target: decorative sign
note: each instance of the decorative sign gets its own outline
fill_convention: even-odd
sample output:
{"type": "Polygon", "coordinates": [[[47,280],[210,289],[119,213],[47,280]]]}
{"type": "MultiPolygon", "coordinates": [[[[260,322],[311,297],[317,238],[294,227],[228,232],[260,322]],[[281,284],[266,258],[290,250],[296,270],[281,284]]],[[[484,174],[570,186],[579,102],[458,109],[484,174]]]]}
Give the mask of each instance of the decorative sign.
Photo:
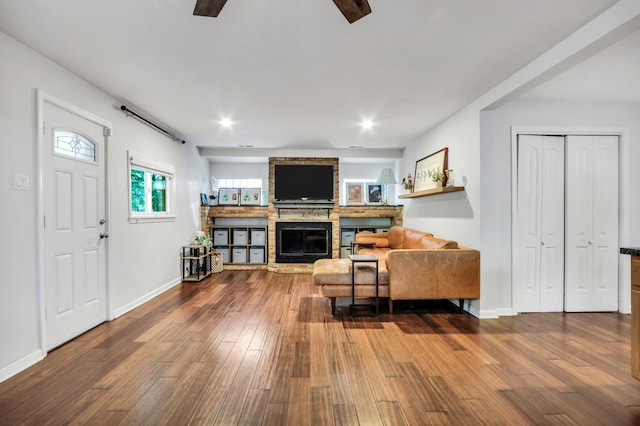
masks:
{"type": "Polygon", "coordinates": [[[442,186],[445,171],[447,171],[448,149],[446,147],[432,154],[417,161],[416,163],[414,179],[414,192],[422,191],[437,188],[442,186]]]}

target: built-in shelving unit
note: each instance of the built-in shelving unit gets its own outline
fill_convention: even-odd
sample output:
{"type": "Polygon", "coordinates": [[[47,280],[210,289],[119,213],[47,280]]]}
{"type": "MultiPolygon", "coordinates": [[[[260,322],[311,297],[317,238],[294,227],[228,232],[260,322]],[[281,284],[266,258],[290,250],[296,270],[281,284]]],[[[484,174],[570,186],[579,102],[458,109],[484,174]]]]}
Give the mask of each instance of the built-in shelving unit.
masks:
{"type": "Polygon", "coordinates": [[[213,248],[221,255],[224,264],[242,264],[265,265],[267,262],[268,250],[268,227],[263,219],[257,218],[242,218],[226,219],[216,218],[211,229],[211,235],[213,242],[213,248]]]}
{"type": "Polygon", "coordinates": [[[398,196],[398,198],[403,199],[417,198],[420,197],[435,195],[454,192],[464,191],[465,187],[463,186],[445,186],[447,187],[442,187],[426,190],[414,192],[398,196]]]}

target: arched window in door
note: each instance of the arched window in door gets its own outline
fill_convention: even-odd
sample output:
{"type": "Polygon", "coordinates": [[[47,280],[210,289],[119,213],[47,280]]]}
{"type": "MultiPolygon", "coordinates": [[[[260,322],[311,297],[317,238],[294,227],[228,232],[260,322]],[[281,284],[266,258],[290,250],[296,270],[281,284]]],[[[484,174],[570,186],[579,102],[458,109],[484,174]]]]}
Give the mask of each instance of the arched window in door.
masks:
{"type": "Polygon", "coordinates": [[[55,130],[53,134],[53,146],[55,154],[64,156],[79,160],[93,163],[97,163],[96,152],[97,152],[95,143],[79,133],[68,130],[55,130]]]}

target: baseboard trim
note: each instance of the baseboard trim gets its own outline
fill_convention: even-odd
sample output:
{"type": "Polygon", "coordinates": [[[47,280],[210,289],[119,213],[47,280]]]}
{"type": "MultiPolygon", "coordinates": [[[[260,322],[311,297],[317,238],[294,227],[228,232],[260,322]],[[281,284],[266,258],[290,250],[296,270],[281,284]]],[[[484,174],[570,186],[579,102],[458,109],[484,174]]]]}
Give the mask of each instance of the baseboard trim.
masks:
{"type": "Polygon", "coordinates": [[[0,370],[0,383],[1,383],[13,376],[30,367],[43,359],[46,355],[46,353],[40,350],[37,350],[15,362],[8,365],[0,370]]]}
{"type": "Polygon", "coordinates": [[[484,319],[496,319],[503,316],[514,316],[512,308],[494,308],[496,309],[485,310],[481,310],[480,313],[479,318],[484,319]]]}
{"type": "Polygon", "coordinates": [[[517,315],[510,306],[509,308],[496,308],[497,315],[500,316],[513,316],[517,315]]]}
{"type": "Polygon", "coordinates": [[[113,315],[113,319],[117,318],[125,314],[147,302],[182,282],[181,278],[178,277],[152,291],[129,303],[119,308],[114,310],[113,315]]]}

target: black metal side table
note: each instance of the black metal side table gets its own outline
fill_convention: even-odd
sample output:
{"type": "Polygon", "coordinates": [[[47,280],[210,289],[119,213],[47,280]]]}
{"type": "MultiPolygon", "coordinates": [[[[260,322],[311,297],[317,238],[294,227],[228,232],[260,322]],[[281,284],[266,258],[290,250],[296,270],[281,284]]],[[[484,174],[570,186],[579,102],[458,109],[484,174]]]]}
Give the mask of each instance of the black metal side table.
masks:
{"type": "Polygon", "coordinates": [[[351,254],[353,255],[357,254],[357,248],[360,247],[366,247],[370,248],[375,246],[375,242],[361,241],[351,241],[351,245],[350,250],[351,254]]]}
{"type": "Polygon", "coordinates": [[[355,255],[353,254],[348,256],[351,261],[351,276],[352,298],[351,304],[349,305],[349,309],[352,316],[375,316],[379,314],[379,281],[378,272],[379,266],[377,257],[372,255],[355,255]],[[375,306],[368,304],[355,304],[355,270],[358,263],[375,263],[375,306]],[[373,307],[374,311],[372,312],[368,311],[356,313],[355,310],[361,307],[373,307]]]}

